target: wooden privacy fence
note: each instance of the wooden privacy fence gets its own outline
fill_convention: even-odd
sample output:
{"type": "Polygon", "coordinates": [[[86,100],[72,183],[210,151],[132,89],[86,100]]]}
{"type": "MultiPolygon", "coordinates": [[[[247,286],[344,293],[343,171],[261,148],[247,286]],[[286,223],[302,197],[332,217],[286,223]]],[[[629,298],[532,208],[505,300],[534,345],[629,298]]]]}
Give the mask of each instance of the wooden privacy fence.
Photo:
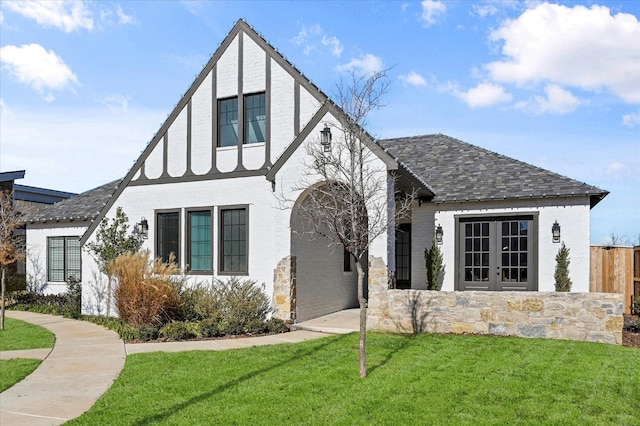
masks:
{"type": "Polygon", "coordinates": [[[630,314],[633,297],[640,297],[640,246],[635,247],[595,246],[591,246],[590,259],[590,292],[619,293],[624,295],[624,310],[625,314],[630,314]]]}

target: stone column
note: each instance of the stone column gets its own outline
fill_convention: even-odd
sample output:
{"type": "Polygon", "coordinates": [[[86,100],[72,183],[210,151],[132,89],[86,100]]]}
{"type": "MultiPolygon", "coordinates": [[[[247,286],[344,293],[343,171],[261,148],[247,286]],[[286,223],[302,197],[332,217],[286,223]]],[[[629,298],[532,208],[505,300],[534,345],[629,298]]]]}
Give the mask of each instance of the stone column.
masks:
{"type": "Polygon", "coordinates": [[[280,261],[274,271],[274,289],[273,293],[274,317],[278,318],[290,324],[294,322],[296,318],[296,256],[287,256],[280,261]]]}

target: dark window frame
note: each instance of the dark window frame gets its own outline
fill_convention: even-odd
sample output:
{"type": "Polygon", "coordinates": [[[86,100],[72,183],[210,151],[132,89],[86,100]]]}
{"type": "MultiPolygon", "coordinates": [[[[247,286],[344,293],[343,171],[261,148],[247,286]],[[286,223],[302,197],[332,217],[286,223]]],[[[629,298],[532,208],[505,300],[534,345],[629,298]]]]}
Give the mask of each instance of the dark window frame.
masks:
{"type": "Polygon", "coordinates": [[[244,120],[243,127],[244,125],[244,131],[243,135],[244,137],[243,144],[251,144],[266,143],[266,125],[267,119],[266,96],[266,92],[264,91],[259,92],[244,94],[243,104],[244,112],[243,116],[244,120]],[[263,136],[264,140],[258,141],[250,141],[249,138],[250,133],[249,130],[249,124],[255,121],[260,121],[258,120],[250,120],[249,108],[249,98],[257,96],[262,96],[263,103],[262,108],[264,111],[264,132],[263,136]]]}
{"type": "Polygon", "coordinates": [[[249,209],[249,205],[227,205],[227,206],[218,206],[218,253],[217,257],[218,261],[218,275],[233,275],[244,276],[249,275],[249,242],[250,228],[249,224],[250,220],[249,209]],[[245,264],[246,268],[242,270],[231,271],[224,268],[224,259],[225,255],[224,244],[225,233],[224,226],[224,213],[235,210],[245,210],[245,237],[244,241],[245,245],[245,264]]]}
{"type": "Polygon", "coordinates": [[[215,224],[214,221],[215,215],[213,207],[203,207],[201,208],[191,208],[185,209],[185,221],[186,225],[185,236],[186,234],[185,247],[186,254],[185,261],[185,266],[189,273],[195,275],[212,275],[214,271],[215,255],[214,248],[215,244],[214,235],[215,224]],[[192,247],[192,237],[191,214],[195,212],[209,212],[211,221],[210,228],[210,232],[211,268],[207,270],[193,270],[191,262],[192,258],[191,245],[192,247]]]}
{"type": "MultiPolygon", "coordinates": [[[[47,260],[46,262],[47,282],[66,282],[72,275],[68,272],[72,269],[77,272],[76,278],[81,282],[82,272],[82,252],[80,244],[79,245],[80,237],[78,236],[52,236],[47,238],[47,245],[46,252],[47,260]],[[51,242],[55,240],[62,240],[62,273],[63,279],[52,278],[52,273],[51,268],[53,260],[50,253],[51,247],[51,242]],[[68,241],[75,239],[78,243],[78,265],[77,269],[68,266],[72,259],[68,259],[68,241]]],[[[60,271],[60,268],[56,269],[60,271]]]]}
{"type": "Polygon", "coordinates": [[[165,257],[165,253],[162,252],[160,245],[160,220],[159,218],[161,215],[176,214],[178,215],[177,233],[177,253],[174,253],[175,257],[175,261],[178,266],[181,266],[182,232],[181,226],[182,222],[182,214],[180,209],[168,209],[164,210],[157,210],[154,212],[155,220],[155,258],[158,258],[164,261],[168,260],[169,253],[166,253],[166,260],[165,257]]]}
{"type": "MultiPolygon", "coordinates": [[[[217,139],[216,144],[217,148],[233,147],[237,147],[238,143],[239,125],[239,101],[237,96],[223,98],[217,99],[217,115],[216,119],[217,123],[217,139]],[[235,143],[222,145],[223,140],[223,136],[222,127],[223,126],[221,118],[223,114],[229,113],[230,110],[223,110],[223,103],[230,101],[235,101],[235,111],[236,115],[235,118],[236,122],[235,127],[235,135],[236,133],[235,143]]],[[[223,124],[226,125],[233,126],[233,124],[223,124]]]]}

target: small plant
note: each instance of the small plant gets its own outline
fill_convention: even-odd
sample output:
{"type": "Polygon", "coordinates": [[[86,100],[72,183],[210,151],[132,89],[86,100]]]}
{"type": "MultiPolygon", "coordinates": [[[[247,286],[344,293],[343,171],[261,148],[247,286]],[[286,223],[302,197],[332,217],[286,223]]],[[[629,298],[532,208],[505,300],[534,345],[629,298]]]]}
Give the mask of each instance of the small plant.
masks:
{"type": "Polygon", "coordinates": [[[66,307],[69,311],[70,315],[74,318],[79,318],[81,314],[82,284],[80,280],[74,276],[68,278],[67,283],[67,290],[65,294],[64,293],[66,307]]]}
{"type": "Polygon", "coordinates": [[[219,322],[217,320],[210,318],[202,320],[199,324],[199,334],[203,337],[214,337],[223,336],[224,332],[221,329],[219,322]]]}
{"type": "Polygon", "coordinates": [[[637,296],[633,298],[633,301],[631,307],[632,314],[640,316],[640,296],[637,296]]]}
{"type": "Polygon", "coordinates": [[[425,249],[424,254],[427,277],[427,290],[433,290],[440,291],[442,284],[442,276],[444,271],[443,262],[443,256],[441,251],[434,238],[433,240],[431,249],[425,249]]]}
{"type": "Polygon", "coordinates": [[[570,251],[563,242],[555,258],[556,260],[556,266],[554,275],[555,283],[555,287],[557,292],[570,292],[572,284],[569,274],[570,255],[570,251]]]}
{"type": "Polygon", "coordinates": [[[148,341],[155,340],[159,337],[159,330],[157,326],[151,325],[142,325],[136,329],[136,340],[144,341],[148,341]]]}
{"type": "Polygon", "coordinates": [[[284,321],[278,318],[273,317],[268,320],[265,323],[267,330],[267,332],[276,334],[277,333],[284,333],[289,331],[289,327],[284,321]]]}
{"type": "Polygon", "coordinates": [[[197,337],[198,327],[199,325],[196,323],[180,322],[171,322],[162,327],[159,331],[159,336],[167,339],[174,340],[184,340],[193,338],[197,337]]]}

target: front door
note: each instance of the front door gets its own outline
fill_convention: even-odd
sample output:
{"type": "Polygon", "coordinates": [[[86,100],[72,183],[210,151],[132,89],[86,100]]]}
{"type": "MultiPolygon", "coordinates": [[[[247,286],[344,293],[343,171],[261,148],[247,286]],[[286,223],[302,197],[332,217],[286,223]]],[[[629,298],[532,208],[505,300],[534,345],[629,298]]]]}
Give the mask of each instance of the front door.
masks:
{"type": "Polygon", "coordinates": [[[395,256],[396,272],[395,276],[397,289],[411,289],[411,223],[405,223],[399,225],[396,229],[395,256]]]}
{"type": "Polygon", "coordinates": [[[520,291],[537,291],[537,284],[535,264],[534,235],[534,216],[526,216],[473,218],[460,218],[459,223],[459,249],[457,290],[520,291]]]}

